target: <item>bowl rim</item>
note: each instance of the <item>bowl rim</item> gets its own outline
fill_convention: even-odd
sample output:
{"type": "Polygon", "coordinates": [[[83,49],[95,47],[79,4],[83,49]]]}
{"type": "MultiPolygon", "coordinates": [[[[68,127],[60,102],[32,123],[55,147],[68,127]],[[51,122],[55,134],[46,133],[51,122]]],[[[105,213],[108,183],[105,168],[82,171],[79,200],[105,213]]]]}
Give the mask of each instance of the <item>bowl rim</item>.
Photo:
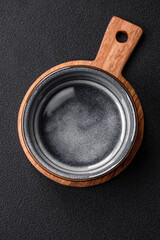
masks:
{"type": "MultiPolygon", "coordinates": [[[[106,73],[102,71],[87,67],[69,67],[67,68],[63,68],[50,74],[41,81],[32,92],[25,106],[23,117],[23,132],[24,140],[28,148],[36,160],[46,169],[53,174],[57,175],[58,177],[62,177],[67,179],[76,180],[84,180],[93,179],[101,176],[110,172],[118,166],[125,159],[133,145],[135,141],[137,133],[137,126],[138,124],[136,110],[133,102],[131,97],[123,86],[113,77],[106,73]],[[102,78],[103,76],[103,81],[104,87],[110,87],[113,92],[118,91],[116,93],[117,95],[121,93],[121,98],[122,96],[125,103],[126,104],[122,106],[124,111],[125,106],[125,105],[129,108],[125,111],[129,113],[125,115],[126,119],[130,117],[127,124],[131,127],[128,130],[128,140],[124,140],[125,144],[117,153],[111,161],[109,161],[100,168],[100,167],[96,170],[88,172],[86,171],[79,170],[79,172],[71,170],[70,171],[50,163],[42,153],[41,155],[36,148],[37,146],[33,145],[31,137],[29,133],[30,131],[30,126],[27,124],[29,120],[28,120],[33,110],[32,104],[33,102],[44,87],[51,83],[52,84],[58,84],[58,77],[68,75],[69,73],[73,75],[78,72],[78,74],[88,74],[92,75],[92,78],[91,82],[94,82],[93,77],[97,76],[102,78]],[[116,158],[117,154],[119,156],[116,158]]],[[[101,84],[99,78],[95,83],[101,84]]]]}

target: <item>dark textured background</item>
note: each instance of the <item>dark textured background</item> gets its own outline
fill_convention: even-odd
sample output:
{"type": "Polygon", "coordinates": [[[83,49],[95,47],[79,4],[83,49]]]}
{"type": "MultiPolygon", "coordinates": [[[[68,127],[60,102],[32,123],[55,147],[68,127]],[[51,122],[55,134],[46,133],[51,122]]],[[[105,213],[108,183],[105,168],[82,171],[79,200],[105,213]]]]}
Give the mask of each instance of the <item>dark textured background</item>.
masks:
{"type": "Polygon", "coordinates": [[[27,1],[19,0],[0,0],[0,48],[1,100],[0,137],[1,141],[0,178],[0,240],[15,240],[19,239],[36,240],[54,239],[58,240],[65,239],[99,240],[104,239],[141,239],[160,239],[160,113],[160,0],[147,1],[81,0],[27,1]],[[92,60],[96,55],[105,30],[109,21],[113,15],[121,17],[142,27],[144,31],[143,36],[127,64],[124,70],[124,75],[130,82],[138,93],[143,106],[145,117],[145,133],[143,143],[134,160],[126,170],[113,180],[99,186],[83,189],[69,188],[55,183],[43,176],[29,163],[20,146],[17,133],[17,117],[19,106],[26,91],[38,76],[51,67],[65,61],[80,59],[92,60]]]}

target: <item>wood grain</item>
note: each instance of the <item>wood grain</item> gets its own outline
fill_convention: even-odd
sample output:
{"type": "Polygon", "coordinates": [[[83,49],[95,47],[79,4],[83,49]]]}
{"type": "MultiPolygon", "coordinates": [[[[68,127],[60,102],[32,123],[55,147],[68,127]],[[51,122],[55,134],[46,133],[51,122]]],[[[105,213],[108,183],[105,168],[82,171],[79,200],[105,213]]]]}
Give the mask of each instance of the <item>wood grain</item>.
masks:
{"type": "Polygon", "coordinates": [[[133,50],[137,44],[143,32],[141,28],[124,20],[117,17],[113,17],[110,22],[105,33],[100,47],[96,58],[94,62],[96,67],[98,67],[107,71],[111,74],[118,78],[121,78],[121,73],[124,66],[127,61],[133,50]],[[122,32],[126,33],[128,37],[127,41],[123,43],[117,41],[116,36],[117,32],[122,32]]]}
{"type": "Polygon", "coordinates": [[[110,22],[106,31],[96,58],[94,61],[74,61],[63,63],[52,68],[47,71],[38,78],[31,86],[27,92],[21,104],[18,116],[18,131],[20,142],[24,151],[26,155],[29,160],[37,170],[47,177],[61,184],[69,186],[78,187],[86,187],[100,184],[105,182],[116,176],[126,168],[132,160],[136,153],[141,143],[143,137],[144,127],[144,121],[143,110],[139,99],[135,91],[126,79],[122,75],[122,70],[125,64],[136,45],[140,38],[142,34],[142,29],[135,25],[121,19],[117,17],[113,17],[110,22]],[[117,78],[117,79],[127,90],[130,94],[134,102],[137,113],[138,125],[137,134],[135,142],[127,156],[115,169],[105,175],[98,177],[100,178],[81,180],[74,180],[62,178],[59,176],[57,176],[43,167],[34,157],[28,148],[25,142],[23,135],[22,127],[23,113],[27,102],[30,96],[37,85],[48,75],[60,69],[67,67],[72,67],[83,66],[95,68],[106,72],[117,78]],[[128,34],[128,39],[126,43],[121,43],[117,42],[116,37],[116,33],[119,31],[124,31],[128,34]]]}

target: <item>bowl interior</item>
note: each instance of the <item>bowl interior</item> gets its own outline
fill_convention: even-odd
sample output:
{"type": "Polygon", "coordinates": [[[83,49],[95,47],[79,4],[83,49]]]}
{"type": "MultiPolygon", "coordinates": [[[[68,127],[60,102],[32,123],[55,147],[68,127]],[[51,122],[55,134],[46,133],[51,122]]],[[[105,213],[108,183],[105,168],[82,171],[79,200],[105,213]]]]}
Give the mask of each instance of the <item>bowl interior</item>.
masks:
{"type": "Polygon", "coordinates": [[[136,133],[136,114],[131,99],[126,91],[119,82],[107,74],[98,70],[84,67],[70,67],[53,73],[45,78],[34,90],[28,101],[24,112],[23,123],[23,127],[25,140],[30,150],[40,164],[54,174],[71,179],[87,179],[99,176],[110,171],[120,163],[128,153],[134,141],[136,133]]]}

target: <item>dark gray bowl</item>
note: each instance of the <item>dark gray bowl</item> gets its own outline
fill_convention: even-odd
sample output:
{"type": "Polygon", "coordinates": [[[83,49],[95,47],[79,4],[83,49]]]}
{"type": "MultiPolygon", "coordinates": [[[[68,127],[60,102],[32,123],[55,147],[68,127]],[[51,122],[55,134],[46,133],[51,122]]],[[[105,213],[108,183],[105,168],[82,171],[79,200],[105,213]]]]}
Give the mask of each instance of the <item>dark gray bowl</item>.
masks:
{"type": "Polygon", "coordinates": [[[44,79],[39,84],[32,93],[29,100],[26,105],[23,117],[23,131],[25,140],[28,147],[34,156],[41,165],[54,174],[70,179],[90,179],[107,173],[119,165],[128,154],[136,137],[137,121],[135,109],[132,101],[128,93],[120,83],[116,79],[101,71],[86,67],[70,67],[58,71],[51,74],[44,79]]]}

